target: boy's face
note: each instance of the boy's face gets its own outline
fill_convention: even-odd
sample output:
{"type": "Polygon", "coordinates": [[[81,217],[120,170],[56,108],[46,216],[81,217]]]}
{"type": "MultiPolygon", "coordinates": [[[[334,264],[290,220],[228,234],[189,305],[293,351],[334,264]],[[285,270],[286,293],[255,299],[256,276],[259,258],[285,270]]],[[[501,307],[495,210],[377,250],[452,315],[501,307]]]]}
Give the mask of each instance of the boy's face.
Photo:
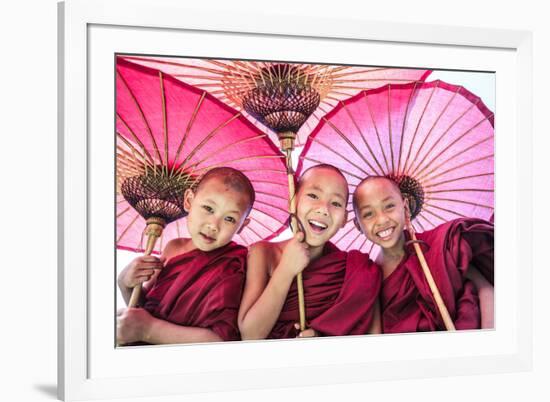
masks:
{"type": "Polygon", "coordinates": [[[210,251],[228,244],[234,235],[239,232],[248,222],[247,215],[249,204],[248,196],[224,184],[222,180],[214,177],[202,185],[199,191],[195,193],[191,190],[185,191],[184,206],[188,213],[187,220],[188,231],[194,245],[202,251],[210,251]]]}
{"type": "Polygon", "coordinates": [[[401,238],[405,226],[405,222],[406,207],[402,195],[388,179],[376,178],[365,182],[357,188],[355,193],[356,207],[356,224],[361,231],[365,234],[368,239],[386,249],[392,248],[398,244],[401,238]]]}
{"type": "Polygon", "coordinates": [[[348,188],[346,181],[336,172],[330,169],[322,168],[315,168],[305,173],[307,174],[301,179],[299,190],[297,196],[297,216],[304,228],[306,241],[311,246],[319,246],[324,245],[341,228],[345,225],[347,218],[347,211],[346,213],[348,188]]]}

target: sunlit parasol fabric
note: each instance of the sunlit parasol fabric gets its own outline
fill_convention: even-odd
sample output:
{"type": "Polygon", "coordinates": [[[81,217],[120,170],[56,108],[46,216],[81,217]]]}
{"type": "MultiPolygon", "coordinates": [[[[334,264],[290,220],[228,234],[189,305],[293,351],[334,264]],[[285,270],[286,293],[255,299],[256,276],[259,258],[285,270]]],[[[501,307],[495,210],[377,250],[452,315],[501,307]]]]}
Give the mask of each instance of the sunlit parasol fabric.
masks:
{"type": "Polygon", "coordinates": [[[211,167],[228,166],[242,171],[251,181],[256,192],[256,201],[250,215],[251,223],[233,240],[245,245],[275,236],[285,228],[285,223],[288,218],[288,184],[284,157],[264,133],[252,124],[241,114],[204,91],[193,87],[161,72],[123,60],[119,58],[116,67],[116,121],[117,157],[117,248],[140,252],[144,250],[146,239],[144,232],[146,218],[162,216],[164,221],[176,220],[167,225],[155,247],[155,252],[159,252],[167,241],[175,237],[188,236],[184,220],[177,220],[186,214],[182,211],[183,193],[186,188],[191,188],[211,167]]]}
{"type": "Polygon", "coordinates": [[[320,117],[330,111],[341,100],[347,99],[362,90],[380,87],[389,83],[404,83],[424,80],[431,70],[310,64],[279,62],[271,62],[163,57],[123,56],[127,60],[158,69],[198,88],[204,89],[229,105],[241,111],[255,124],[265,131],[266,127],[272,139],[277,143],[277,132],[286,131],[298,132],[296,146],[303,145],[307,137],[319,121],[320,117]]]}
{"type": "MultiPolygon", "coordinates": [[[[360,181],[371,174],[389,176],[399,183],[402,191],[411,203],[413,216],[412,224],[417,232],[425,231],[446,221],[460,217],[475,217],[490,220],[494,211],[494,115],[479,98],[464,88],[439,81],[426,83],[415,83],[400,85],[391,84],[374,90],[364,91],[354,97],[340,103],[334,110],[324,117],[308,139],[300,158],[297,174],[311,166],[321,163],[329,163],[339,168],[348,179],[351,195],[360,181]]],[[[335,244],[344,249],[360,249],[367,252],[373,252],[373,246],[353,225],[354,215],[350,198],[348,223],[334,238],[335,244]]]]}

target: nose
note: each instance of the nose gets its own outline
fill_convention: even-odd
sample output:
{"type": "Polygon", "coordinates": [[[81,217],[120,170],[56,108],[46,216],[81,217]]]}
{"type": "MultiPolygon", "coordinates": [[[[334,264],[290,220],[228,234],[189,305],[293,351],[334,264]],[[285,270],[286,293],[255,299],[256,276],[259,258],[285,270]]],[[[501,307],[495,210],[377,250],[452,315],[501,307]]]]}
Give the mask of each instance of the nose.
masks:
{"type": "Polygon", "coordinates": [[[206,223],[207,228],[212,232],[218,232],[219,230],[219,220],[217,217],[213,216],[211,216],[206,223]]]}
{"type": "Polygon", "coordinates": [[[321,202],[316,206],[315,211],[317,213],[326,216],[328,216],[328,207],[325,202],[321,202]]]}
{"type": "Polygon", "coordinates": [[[382,226],[386,224],[389,220],[388,216],[383,212],[380,212],[376,217],[376,225],[378,226],[382,226]]]}

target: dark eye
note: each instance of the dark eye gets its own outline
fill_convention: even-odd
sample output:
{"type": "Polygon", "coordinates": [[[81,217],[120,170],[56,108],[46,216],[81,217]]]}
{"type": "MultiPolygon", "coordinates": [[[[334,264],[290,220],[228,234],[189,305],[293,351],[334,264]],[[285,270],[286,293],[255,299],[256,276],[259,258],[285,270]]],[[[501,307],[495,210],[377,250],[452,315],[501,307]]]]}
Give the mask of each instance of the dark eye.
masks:
{"type": "Polygon", "coordinates": [[[363,218],[368,218],[372,217],[373,213],[371,212],[365,212],[367,213],[363,214],[363,218]]]}
{"type": "Polygon", "coordinates": [[[233,224],[234,223],[236,223],[236,219],[232,217],[229,216],[225,218],[225,222],[226,221],[233,224]]]}
{"type": "Polygon", "coordinates": [[[207,205],[203,205],[202,208],[209,213],[213,213],[213,208],[207,205]]]}
{"type": "Polygon", "coordinates": [[[386,208],[387,209],[391,209],[395,207],[395,204],[391,203],[387,205],[386,208]]]}
{"type": "Polygon", "coordinates": [[[318,199],[317,195],[313,193],[309,193],[306,195],[310,198],[314,199],[318,199]]]}
{"type": "Polygon", "coordinates": [[[339,202],[336,201],[332,202],[332,205],[338,208],[341,208],[342,206],[343,205],[339,202]]]}

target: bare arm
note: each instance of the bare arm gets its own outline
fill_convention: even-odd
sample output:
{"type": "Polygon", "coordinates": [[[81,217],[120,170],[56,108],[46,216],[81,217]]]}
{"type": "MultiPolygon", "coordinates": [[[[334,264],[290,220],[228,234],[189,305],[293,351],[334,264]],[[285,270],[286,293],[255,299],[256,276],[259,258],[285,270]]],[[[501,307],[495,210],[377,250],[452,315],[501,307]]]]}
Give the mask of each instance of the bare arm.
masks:
{"type": "Polygon", "coordinates": [[[481,328],[483,329],[487,328],[490,329],[494,328],[494,288],[476,268],[471,265],[468,269],[466,277],[472,281],[476,287],[478,291],[481,315],[481,328]]]}
{"type": "Polygon", "coordinates": [[[120,311],[117,321],[117,341],[120,345],[139,341],[143,341],[152,344],[166,344],[223,341],[216,333],[207,328],[181,326],[167,321],[156,318],[145,310],[140,308],[131,308],[120,311]]]}
{"type": "Polygon", "coordinates": [[[258,243],[252,246],[249,251],[246,283],[238,316],[238,323],[242,339],[265,339],[269,334],[277,321],[282,309],[292,282],[296,274],[302,271],[309,262],[309,253],[306,245],[299,241],[303,238],[301,234],[288,243],[271,277],[268,272],[270,252],[274,246],[268,243],[258,243]]]}

